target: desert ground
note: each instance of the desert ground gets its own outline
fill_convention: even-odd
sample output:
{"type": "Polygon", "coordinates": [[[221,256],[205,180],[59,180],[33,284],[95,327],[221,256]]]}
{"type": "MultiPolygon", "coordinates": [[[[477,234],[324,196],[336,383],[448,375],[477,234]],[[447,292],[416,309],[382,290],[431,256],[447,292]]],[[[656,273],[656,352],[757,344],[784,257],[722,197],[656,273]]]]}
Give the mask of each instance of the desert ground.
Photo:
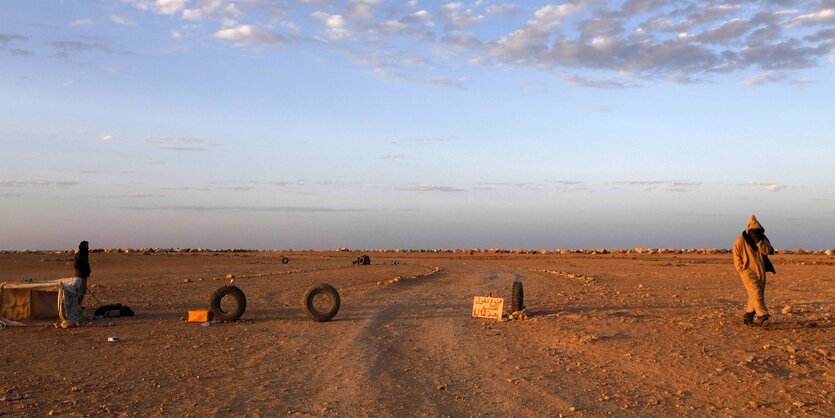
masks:
{"type": "MultiPolygon", "coordinates": [[[[242,253],[91,253],[91,291],[104,303],[122,302],[136,311],[136,317],[86,321],[81,328],[10,327],[0,331],[0,414],[14,416],[74,415],[175,416],[237,415],[260,416],[678,416],[835,416],[835,258],[818,255],[777,255],[773,259],[778,275],[770,276],[766,296],[774,320],[768,329],[746,327],[740,322],[746,296],[728,254],[565,254],[371,253],[371,266],[351,265],[359,252],[250,252],[242,253]],[[182,322],[188,309],[206,309],[213,290],[227,283],[226,274],[238,275],[235,283],[247,294],[247,310],[239,322],[204,326],[182,322]],[[523,281],[529,319],[502,322],[470,318],[473,296],[490,294],[509,299],[513,281],[523,281]],[[341,294],[342,308],[332,322],[317,323],[307,319],[300,302],[307,287],[322,282],[333,284],[341,294]],[[120,336],[120,343],[108,343],[110,336],[120,336]]],[[[0,254],[0,282],[65,278],[73,273],[71,253],[0,254]]],[[[88,295],[84,304],[91,312],[97,302],[88,295]]]]}

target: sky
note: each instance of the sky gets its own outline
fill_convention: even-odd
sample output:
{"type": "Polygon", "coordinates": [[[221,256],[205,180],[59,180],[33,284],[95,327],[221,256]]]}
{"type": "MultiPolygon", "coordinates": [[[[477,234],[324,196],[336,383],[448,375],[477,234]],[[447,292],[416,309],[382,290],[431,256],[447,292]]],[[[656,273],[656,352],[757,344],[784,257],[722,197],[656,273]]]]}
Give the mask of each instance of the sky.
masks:
{"type": "Polygon", "coordinates": [[[266,1],[262,0],[4,0],[0,5],[0,249],[68,249],[87,239],[93,247],[186,247],[288,249],[379,248],[540,248],[729,247],[755,212],[776,248],[835,248],[835,0],[722,1],[487,1],[459,2],[359,0],[266,1]]]}

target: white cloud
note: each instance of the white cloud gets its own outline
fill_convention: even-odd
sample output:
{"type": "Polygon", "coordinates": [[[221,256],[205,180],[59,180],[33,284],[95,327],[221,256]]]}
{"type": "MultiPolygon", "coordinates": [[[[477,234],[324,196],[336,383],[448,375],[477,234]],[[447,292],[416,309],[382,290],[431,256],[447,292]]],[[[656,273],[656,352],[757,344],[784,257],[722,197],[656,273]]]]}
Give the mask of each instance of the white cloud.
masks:
{"type": "Polygon", "coordinates": [[[183,10],[188,0],[156,0],[155,3],[156,8],[160,13],[165,14],[174,14],[178,13],[183,10]]]}
{"type": "Polygon", "coordinates": [[[70,187],[80,183],[77,181],[63,181],[41,180],[29,180],[25,181],[11,180],[0,180],[0,187],[11,187],[34,186],[41,186],[45,187],[47,186],[70,187]]]}
{"type": "Polygon", "coordinates": [[[350,38],[352,35],[350,31],[345,28],[345,19],[340,15],[332,15],[321,12],[314,12],[311,16],[321,21],[328,37],[333,40],[342,40],[350,38]]]}
{"type": "Polygon", "coordinates": [[[136,23],[125,18],[121,16],[115,15],[111,15],[110,18],[111,22],[112,22],[119,25],[128,26],[134,26],[137,24],[136,23]]]}
{"type": "Polygon", "coordinates": [[[381,159],[388,160],[398,160],[402,159],[406,157],[404,154],[386,154],[381,157],[381,159]]]}
{"type": "MultiPolygon", "coordinates": [[[[183,18],[187,20],[201,20],[210,16],[219,10],[222,4],[222,0],[203,0],[198,8],[184,9],[182,13],[183,18]]],[[[231,3],[230,6],[235,7],[231,3]]]]}
{"type": "Polygon", "coordinates": [[[344,14],[345,18],[349,20],[371,20],[374,16],[374,7],[380,4],[382,0],[349,0],[347,9],[344,14]]]}
{"type": "Polygon", "coordinates": [[[203,138],[187,137],[159,137],[157,138],[152,138],[147,140],[147,143],[159,149],[169,151],[196,152],[204,152],[211,151],[217,144],[211,142],[203,138]]]}
{"type": "Polygon", "coordinates": [[[448,3],[442,6],[439,11],[440,16],[446,23],[449,28],[454,30],[464,28],[469,28],[474,26],[484,19],[484,16],[478,14],[473,11],[473,9],[465,8],[463,4],[459,2],[455,2],[453,3],[448,3]]]}
{"type": "Polygon", "coordinates": [[[70,25],[70,26],[75,27],[94,25],[94,20],[90,19],[80,19],[73,21],[70,25]]]}
{"type": "Polygon", "coordinates": [[[744,86],[751,87],[763,84],[781,81],[787,78],[786,74],[782,72],[778,71],[769,71],[767,72],[759,73],[747,79],[743,82],[744,86]]]}
{"type": "Polygon", "coordinates": [[[251,25],[241,25],[236,27],[219,30],[212,35],[213,39],[232,41],[239,45],[270,44],[283,44],[286,40],[281,36],[274,33],[270,30],[262,27],[258,27],[251,25]]]}
{"type": "Polygon", "coordinates": [[[97,198],[106,199],[133,199],[146,198],[155,197],[155,195],[143,193],[127,193],[123,194],[109,194],[96,196],[97,198]]]}
{"type": "Polygon", "coordinates": [[[99,141],[106,142],[110,141],[114,139],[114,137],[113,135],[105,134],[106,135],[101,135],[97,138],[99,141]]]}
{"type": "Polygon", "coordinates": [[[497,15],[501,16],[513,14],[519,11],[520,9],[519,5],[508,3],[497,5],[491,5],[487,7],[486,11],[488,15],[497,15]]]}
{"type": "MultiPolygon", "coordinates": [[[[180,13],[183,20],[213,20],[199,25],[214,25],[213,39],[235,42],[236,46],[285,43],[295,39],[322,42],[321,38],[341,42],[348,54],[371,68],[383,69],[384,74],[439,83],[456,80],[448,74],[420,75],[420,71],[455,71],[459,64],[510,65],[543,71],[577,85],[602,88],[631,86],[655,79],[684,83],[708,82],[732,74],[759,74],[742,83],[749,86],[771,81],[790,83],[797,71],[825,64],[835,49],[832,29],[811,27],[835,22],[835,4],[830,0],[807,2],[788,0],[760,3],[727,4],[697,0],[670,2],[659,0],[628,0],[624,2],[606,2],[602,0],[565,0],[545,5],[530,13],[522,25],[502,28],[517,19],[496,19],[487,26],[487,17],[521,12],[529,3],[470,1],[420,2],[416,1],[350,0],[301,0],[296,2],[252,0],[124,0],[146,10],[173,15],[180,13]],[[386,65],[378,65],[373,57],[391,56],[386,65]],[[779,10],[778,6],[790,4],[798,10],[779,10]],[[410,37],[409,44],[397,37],[410,37]],[[419,57],[416,61],[397,57],[419,57]]],[[[179,35],[192,27],[174,28],[179,35]]]]}
{"type": "Polygon", "coordinates": [[[772,183],[767,183],[751,181],[744,185],[758,188],[766,192],[772,193],[780,191],[790,187],[787,185],[772,183]]]}
{"type": "Polygon", "coordinates": [[[178,31],[172,30],[171,33],[171,37],[176,40],[178,41],[182,40],[182,34],[178,31]]]}
{"type": "Polygon", "coordinates": [[[792,19],[789,23],[789,27],[802,26],[821,25],[835,23],[835,7],[818,11],[814,13],[802,15],[792,19]]]}
{"type": "Polygon", "coordinates": [[[412,186],[397,188],[395,189],[401,191],[426,192],[463,192],[467,190],[465,189],[455,187],[445,186],[437,186],[424,183],[412,186]]]}

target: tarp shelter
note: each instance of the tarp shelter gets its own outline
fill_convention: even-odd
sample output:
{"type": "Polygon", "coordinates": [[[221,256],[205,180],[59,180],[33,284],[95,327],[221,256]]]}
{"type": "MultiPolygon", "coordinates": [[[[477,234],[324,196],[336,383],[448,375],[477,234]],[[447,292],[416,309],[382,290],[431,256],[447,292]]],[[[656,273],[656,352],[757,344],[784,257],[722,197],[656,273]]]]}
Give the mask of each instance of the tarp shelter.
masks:
{"type": "Polygon", "coordinates": [[[79,303],[79,296],[84,286],[84,279],[77,277],[39,282],[28,282],[0,283],[0,322],[6,325],[29,325],[36,324],[40,321],[60,321],[64,324],[75,325],[81,320],[81,307],[79,303]]]}

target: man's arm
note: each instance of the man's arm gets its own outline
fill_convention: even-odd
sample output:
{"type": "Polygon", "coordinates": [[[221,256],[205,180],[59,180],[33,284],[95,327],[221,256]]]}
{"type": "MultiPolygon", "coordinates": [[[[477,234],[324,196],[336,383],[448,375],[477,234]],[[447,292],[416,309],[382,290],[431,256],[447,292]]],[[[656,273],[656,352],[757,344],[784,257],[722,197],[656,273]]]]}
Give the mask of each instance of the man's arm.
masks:
{"type": "Polygon", "coordinates": [[[741,273],[744,269],[744,264],[742,258],[742,253],[744,250],[744,246],[745,244],[741,236],[735,240],[733,247],[733,255],[734,265],[737,271],[741,273]]]}

